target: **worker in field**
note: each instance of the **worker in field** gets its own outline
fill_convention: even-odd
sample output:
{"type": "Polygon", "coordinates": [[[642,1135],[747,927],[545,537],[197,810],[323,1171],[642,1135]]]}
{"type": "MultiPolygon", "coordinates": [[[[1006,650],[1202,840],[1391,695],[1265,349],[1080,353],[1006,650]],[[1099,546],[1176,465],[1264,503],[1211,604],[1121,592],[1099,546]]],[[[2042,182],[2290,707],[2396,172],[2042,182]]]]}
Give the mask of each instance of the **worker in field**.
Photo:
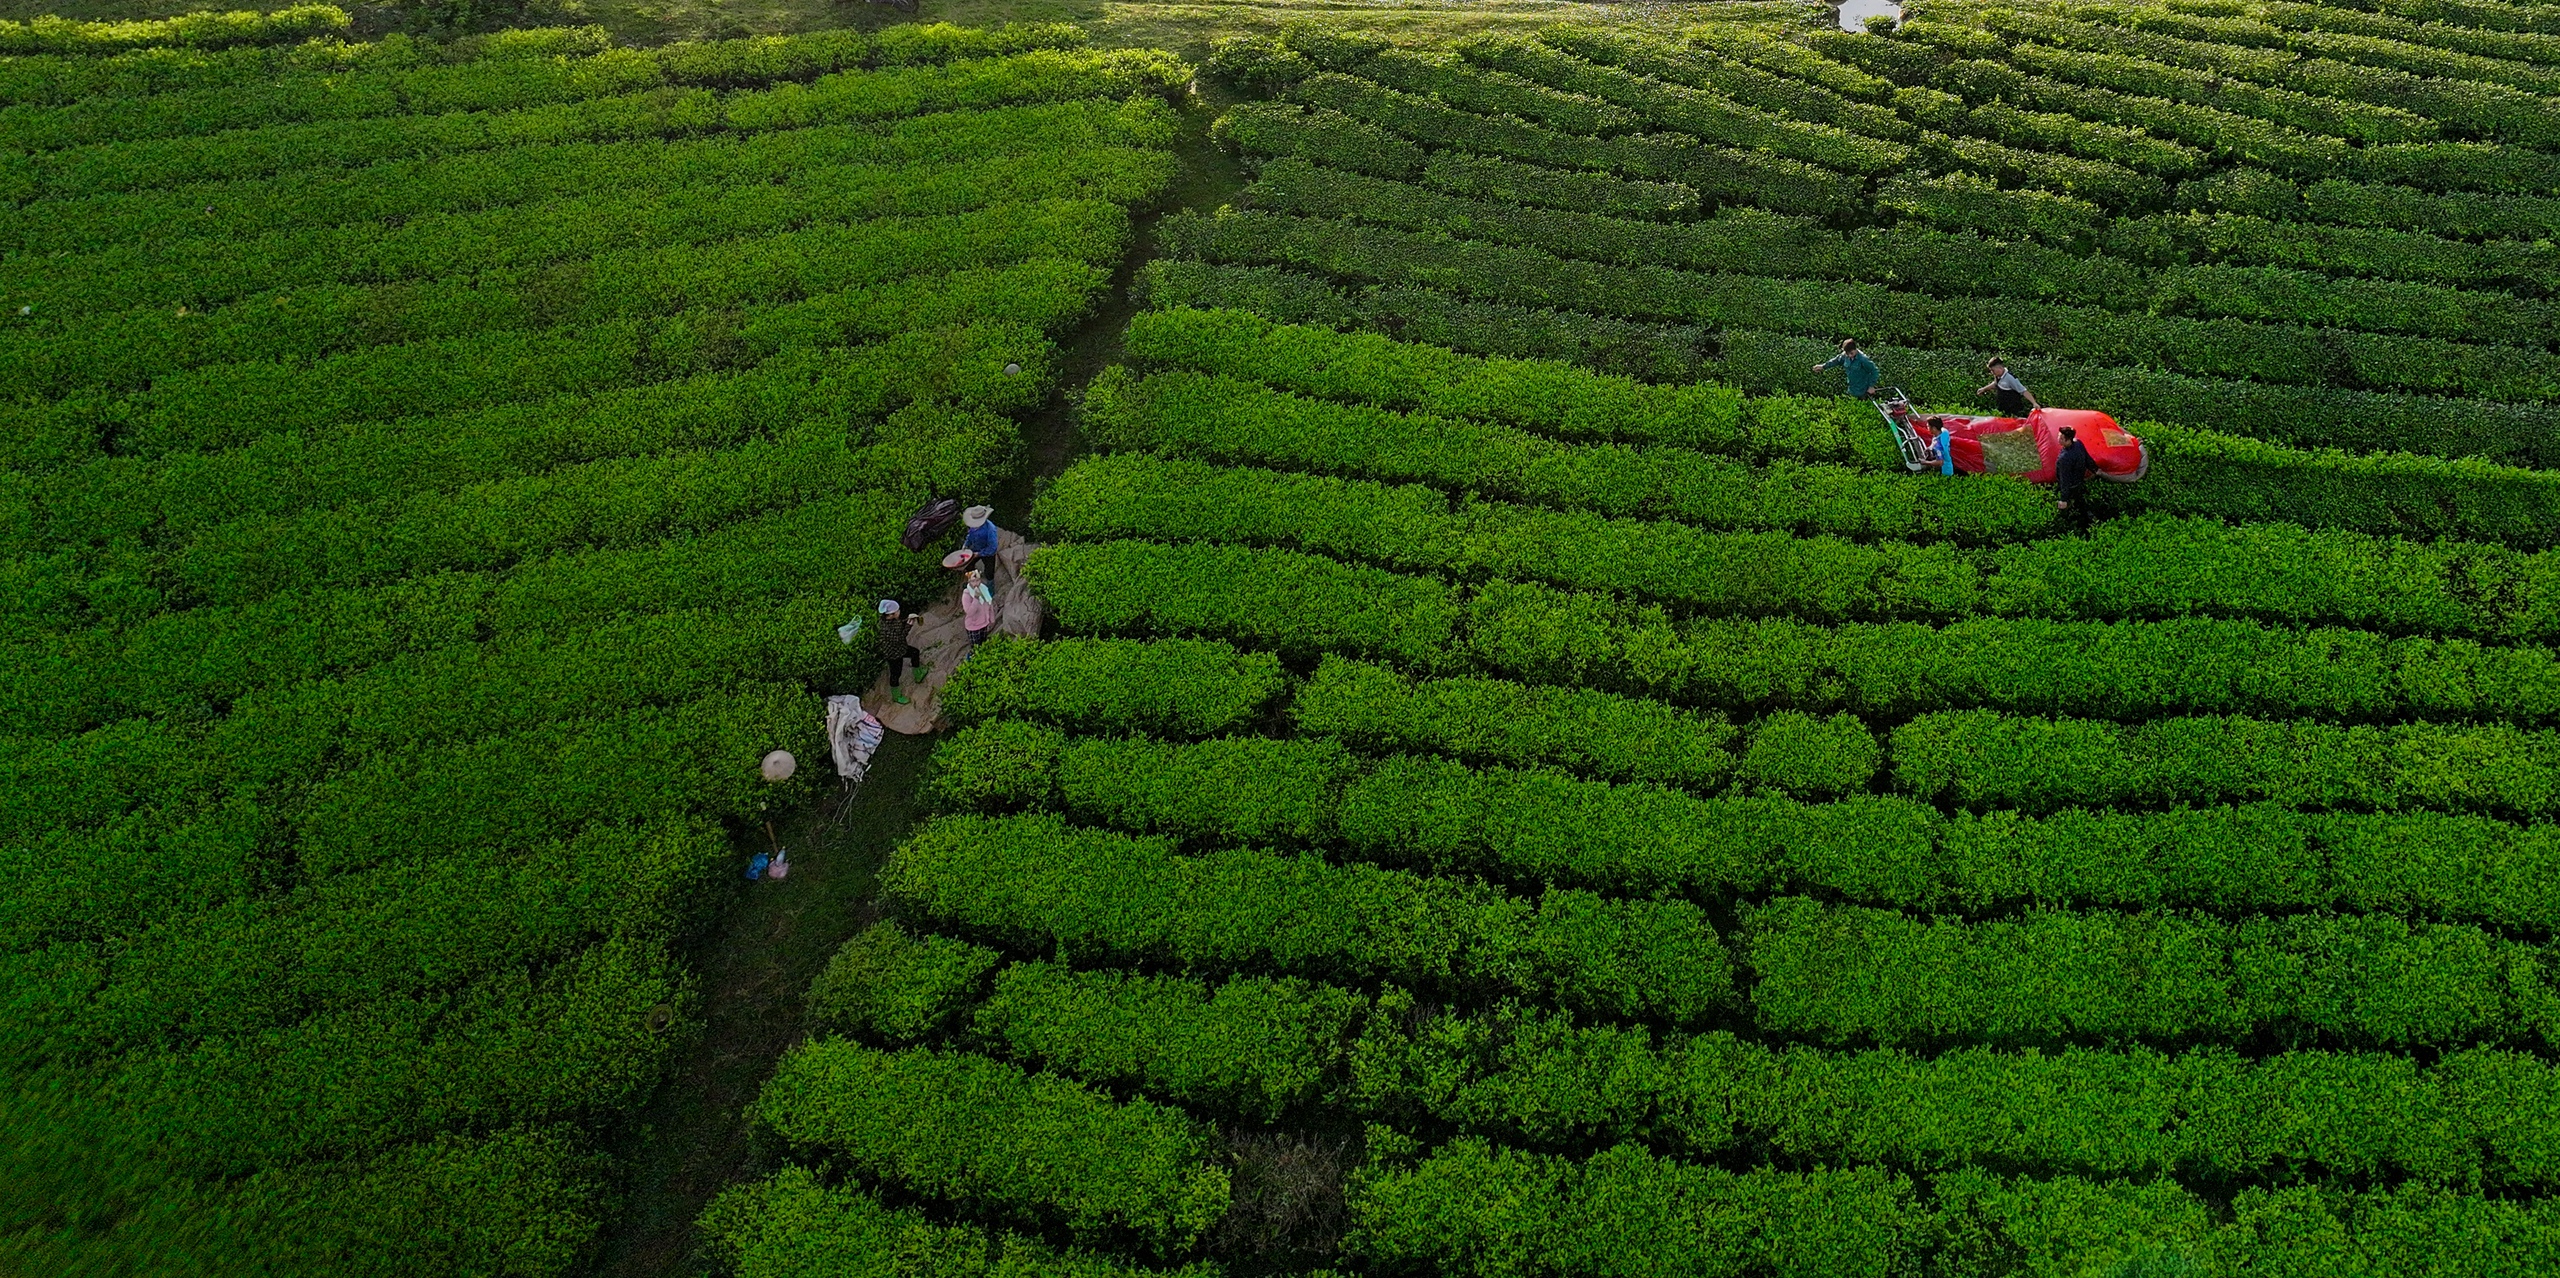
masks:
{"type": "Polygon", "coordinates": [[[881,655],[887,666],[887,676],[893,699],[897,704],[910,704],[910,699],[900,687],[904,669],[911,663],[920,682],[929,668],[922,663],[922,653],[909,640],[909,623],[897,600],[881,599],[878,604],[880,619],[878,644],[881,655]]]}
{"type": "Polygon", "coordinates": [[[985,580],[991,587],[994,580],[1000,546],[1000,531],[992,522],[993,507],[980,504],[963,511],[963,520],[966,530],[962,547],[972,553],[971,565],[985,573],[985,580]]]}
{"type": "Polygon", "coordinates": [[[1933,416],[1926,419],[1923,428],[1919,431],[1922,460],[1939,464],[1943,474],[1953,475],[1952,455],[1943,417],[1933,416]]]}
{"type": "Polygon", "coordinates": [[[2006,417],[2025,417],[2042,406],[2035,397],[2008,368],[2002,359],[1995,357],[1988,362],[1988,372],[1993,380],[1976,391],[1976,395],[1995,394],[1999,415],[2006,417]]]}
{"type": "Polygon", "coordinates": [[[1881,378],[1880,370],[1873,360],[1862,351],[1856,339],[1844,339],[1837,355],[1814,367],[1817,374],[1837,367],[1845,373],[1848,395],[1857,398],[1871,398],[1876,395],[1881,378]]]}
{"type": "Polygon", "coordinates": [[[964,628],[968,639],[961,656],[955,664],[963,663],[992,630],[998,619],[998,606],[980,568],[973,565],[968,572],[960,595],[964,628]]]}
{"type": "Polygon", "coordinates": [[[2058,432],[2062,445],[2056,464],[2055,479],[2055,504],[2060,520],[2084,532],[2088,525],[2085,498],[2087,481],[2094,468],[2094,462],[2085,445],[2080,442],[2074,428],[2064,427],[2058,432]]]}

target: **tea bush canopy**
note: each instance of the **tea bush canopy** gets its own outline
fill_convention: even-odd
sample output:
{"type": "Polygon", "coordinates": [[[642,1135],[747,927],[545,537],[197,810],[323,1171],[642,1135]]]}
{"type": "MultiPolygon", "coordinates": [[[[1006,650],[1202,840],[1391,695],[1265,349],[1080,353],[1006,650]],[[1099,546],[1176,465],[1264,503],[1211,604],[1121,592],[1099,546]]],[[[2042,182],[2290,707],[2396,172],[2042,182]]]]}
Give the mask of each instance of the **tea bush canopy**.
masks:
{"type": "Polygon", "coordinates": [[[831,633],[855,600],[927,588],[934,574],[894,541],[907,510],[941,490],[987,486],[1020,454],[1019,415],[1048,402],[1060,338],[1095,304],[1131,240],[1131,212],[1168,188],[1182,63],[1156,52],[1090,49],[1074,28],[917,26],[630,49],[589,28],[506,32],[450,44],[353,38],[336,8],[138,22],[0,24],[0,281],[9,638],[0,698],[7,1015],[0,1019],[0,1268],[13,1273],[571,1274],[590,1265],[620,1177],[604,1152],[700,1032],[703,995],[683,948],[727,900],[733,832],[817,792],[809,771],[777,788],[756,772],[767,750],[818,751],[820,697],[870,673],[831,633]]]}
{"type": "Polygon", "coordinates": [[[2560,185],[2548,146],[2560,26],[2531,5],[2025,2],[1915,6],[1897,30],[1846,34],[1821,11],[1752,4],[1437,40],[1325,22],[1221,42],[1206,71],[1238,97],[1211,132],[1248,171],[1240,194],[1159,222],[1120,360],[1081,392],[1082,455],[1041,490],[1029,574],[1056,615],[1051,634],[993,644],[954,677],[956,722],[923,792],[934,813],[889,859],[883,922],[844,961],[912,954],[881,990],[932,989],[932,1016],[829,1021],[769,1085],[767,1126],[789,1166],[728,1191],[703,1225],[738,1274],[817,1273],[781,1248],[829,1174],[842,1212],[957,1212],[977,1258],[1042,1239],[1099,1265],[1384,1275],[2533,1272],[2560,1258],[2544,1120],[2554,1112],[2552,636],[2544,627],[2555,413],[2549,245],[2560,185]],[[2102,521],[2074,534],[2033,484],[1905,473],[1881,418],[1814,368],[1852,336],[1920,403],[1962,413],[1999,355],[2048,403],[2109,411],[2151,444],[2152,474],[2094,495],[2102,521]],[[1016,1158],[1058,1179],[1003,1187],[972,1170],[1013,1114],[1068,1085],[1097,1090],[1134,1126],[1171,1107],[1215,1136],[1113,1188],[1226,1172],[1224,1217],[1204,1234],[1168,1187],[1142,1219],[1071,1219],[1060,1200],[1104,1204],[1076,1118],[1016,1158]],[[954,1052],[1007,1063],[1005,1099],[915,1115],[890,1168],[871,1137],[818,1132],[797,1109],[850,1059],[935,1070],[954,1052]]]}

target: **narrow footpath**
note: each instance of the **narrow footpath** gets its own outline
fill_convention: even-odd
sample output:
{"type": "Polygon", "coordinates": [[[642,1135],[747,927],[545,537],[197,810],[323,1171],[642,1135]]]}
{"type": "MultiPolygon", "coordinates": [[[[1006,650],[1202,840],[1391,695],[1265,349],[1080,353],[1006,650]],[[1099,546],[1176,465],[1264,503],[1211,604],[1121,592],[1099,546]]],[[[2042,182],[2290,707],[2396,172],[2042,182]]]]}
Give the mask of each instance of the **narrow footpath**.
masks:
{"type": "MultiPolygon", "coordinates": [[[[621,1182],[591,1273],[599,1278],[687,1278],[700,1272],[693,1222],[718,1190],[755,1172],[759,1157],[743,1114],[782,1056],[803,1034],[802,995],[843,942],[880,916],[873,890],[876,870],[914,821],[913,794],[936,739],[935,695],[952,668],[959,632],[956,582],[930,607],[914,641],[926,654],[928,696],[900,708],[888,697],[884,678],[862,693],[864,705],[893,729],[874,757],[868,777],[847,803],[839,791],[809,808],[778,815],[774,826],[793,868],[785,881],[736,884],[737,895],[687,951],[698,978],[700,1035],[680,1052],[656,1100],[606,1146],[621,1182]]],[[[1035,634],[1041,618],[1034,603],[1015,604],[1021,559],[1030,549],[1009,531],[1025,525],[1036,495],[1081,452],[1073,401],[1096,374],[1120,358],[1122,333],[1139,306],[1131,288],[1140,266],[1154,255],[1154,224],[1174,209],[1216,210],[1246,185],[1240,164],[1209,141],[1207,128],[1231,101],[1205,82],[1184,115],[1175,150],[1181,169],[1158,209],[1137,219],[1135,245],[1093,315],[1060,343],[1060,389],[1046,409],[1025,421],[1026,465],[989,499],[1004,540],[1000,630],[1035,634]]],[[[767,846],[759,829],[739,841],[736,862],[767,846]]]]}

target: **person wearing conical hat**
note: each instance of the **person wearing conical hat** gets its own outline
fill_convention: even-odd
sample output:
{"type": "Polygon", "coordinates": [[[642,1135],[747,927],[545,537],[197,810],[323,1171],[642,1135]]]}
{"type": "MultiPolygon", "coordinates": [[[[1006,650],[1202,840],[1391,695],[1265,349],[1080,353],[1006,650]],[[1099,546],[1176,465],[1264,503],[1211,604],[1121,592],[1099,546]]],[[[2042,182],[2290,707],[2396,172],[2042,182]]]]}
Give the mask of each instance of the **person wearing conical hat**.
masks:
{"type": "Polygon", "coordinates": [[[963,513],[963,522],[967,529],[962,544],[973,556],[971,564],[983,571],[987,583],[992,586],[998,561],[997,556],[1000,545],[1000,531],[992,521],[993,507],[986,505],[968,507],[963,513]]]}

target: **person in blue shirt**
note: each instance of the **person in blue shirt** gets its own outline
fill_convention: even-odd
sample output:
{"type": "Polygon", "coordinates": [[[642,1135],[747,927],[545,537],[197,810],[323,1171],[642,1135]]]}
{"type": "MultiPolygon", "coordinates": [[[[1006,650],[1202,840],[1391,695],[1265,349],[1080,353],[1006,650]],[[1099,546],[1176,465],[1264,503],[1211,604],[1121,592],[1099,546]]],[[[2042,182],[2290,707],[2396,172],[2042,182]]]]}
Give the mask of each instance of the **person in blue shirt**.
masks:
{"type": "Polygon", "coordinates": [[[963,521],[967,529],[962,544],[974,557],[971,563],[982,570],[986,582],[992,587],[998,562],[997,556],[1000,546],[1000,530],[992,522],[993,507],[979,504],[963,511],[963,521]]]}
{"type": "Polygon", "coordinates": [[[1848,395],[1858,398],[1869,398],[1875,396],[1881,377],[1880,370],[1873,360],[1862,351],[1855,339],[1844,339],[1839,354],[1816,366],[1813,371],[1821,372],[1836,368],[1842,369],[1846,378],[1848,395]]]}

